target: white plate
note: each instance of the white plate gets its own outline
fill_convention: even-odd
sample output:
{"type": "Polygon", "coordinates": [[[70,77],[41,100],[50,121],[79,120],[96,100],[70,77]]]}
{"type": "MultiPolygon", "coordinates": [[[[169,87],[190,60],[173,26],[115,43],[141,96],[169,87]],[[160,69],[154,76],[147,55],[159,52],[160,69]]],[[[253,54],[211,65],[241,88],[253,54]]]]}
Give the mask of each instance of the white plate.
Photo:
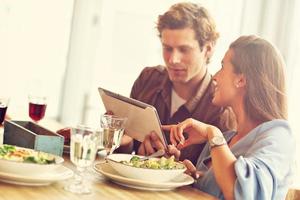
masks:
{"type": "Polygon", "coordinates": [[[51,172],[38,175],[29,175],[31,174],[26,175],[22,175],[10,173],[2,172],[0,170],[0,181],[3,182],[20,185],[33,186],[37,186],[48,185],[54,182],[61,181],[69,178],[73,176],[73,171],[64,166],[60,166],[51,172]]]}
{"type": "Polygon", "coordinates": [[[97,163],[94,165],[94,169],[99,173],[103,175],[107,178],[120,185],[132,188],[144,190],[159,191],[166,191],[171,190],[176,188],[194,183],[194,179],[190,176],[186,174],[183,174],[179,176],[175,179],[171,181],[167,182],[162,182],[158,183],[154,182],[151,182],[135,179],[124,177],[122,176],[112,168],[109,164],[105,163],[97,163]]]}

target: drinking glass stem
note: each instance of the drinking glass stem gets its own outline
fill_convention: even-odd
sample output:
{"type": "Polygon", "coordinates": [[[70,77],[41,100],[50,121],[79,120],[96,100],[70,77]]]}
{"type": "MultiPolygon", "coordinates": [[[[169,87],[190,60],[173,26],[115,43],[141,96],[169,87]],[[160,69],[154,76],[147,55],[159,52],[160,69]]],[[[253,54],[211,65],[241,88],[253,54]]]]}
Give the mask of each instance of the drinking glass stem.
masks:
{"type": "Polygon", "coordinates": [[[83,174],[85,170],[85,168],[81,167],[77,167],[77,169],[78,173],[75,173],[75,181],[76,183],[74,184],[79,185],[83,184],[83,174]]]}

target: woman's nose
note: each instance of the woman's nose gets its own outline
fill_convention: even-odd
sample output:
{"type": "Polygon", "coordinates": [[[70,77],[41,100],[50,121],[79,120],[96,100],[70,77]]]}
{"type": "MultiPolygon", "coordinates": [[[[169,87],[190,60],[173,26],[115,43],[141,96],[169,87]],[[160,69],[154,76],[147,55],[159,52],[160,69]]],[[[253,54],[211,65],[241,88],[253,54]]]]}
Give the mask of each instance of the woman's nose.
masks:
{"type": "Polygon", "coordinates": [[[213,75],[212,79],[213,79],[215,82],[218,77],[220,71],[218,71],[213,75]]]}

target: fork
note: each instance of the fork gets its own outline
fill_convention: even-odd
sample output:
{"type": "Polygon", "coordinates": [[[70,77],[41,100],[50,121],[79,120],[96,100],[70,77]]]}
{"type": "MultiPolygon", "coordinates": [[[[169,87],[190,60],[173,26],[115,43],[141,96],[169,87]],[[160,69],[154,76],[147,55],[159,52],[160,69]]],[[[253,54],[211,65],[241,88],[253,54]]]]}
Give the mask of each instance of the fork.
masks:
{"type": "Polygon", "coordinates": [[[165,150],[161,149],[152,154],[151,155],[140,158],[140,161],[145,161],[150,159],[151,158],[159,157],[164,155],[165,154],[165,150]]]}

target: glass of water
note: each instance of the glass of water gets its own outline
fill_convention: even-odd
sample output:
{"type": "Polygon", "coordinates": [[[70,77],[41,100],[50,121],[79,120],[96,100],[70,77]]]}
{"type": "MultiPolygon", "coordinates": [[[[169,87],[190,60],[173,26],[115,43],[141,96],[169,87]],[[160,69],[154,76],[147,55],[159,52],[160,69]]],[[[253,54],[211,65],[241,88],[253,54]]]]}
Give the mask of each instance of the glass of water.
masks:
{"type": "Polygon", "coordinates": [[[104,151],[105,149],[106,155],[112,154],[116,148],[117,149],[120,145],[121,141],[125,127],[125,125],[127,118],[123,117],[119,117],[112,115],[102,115],[100,121],[100,122],[102,133],[100,136],[100,145],[104,151]]]}
{"type": "Polygon", "coordinates": [[[99,136],[95,130],[89,127],[80,125],[75,128],[71,128],[70,157],[71,161],[77,168],[77,173],[75,173],[75,180],[71,184],[66,186],[65,189],[74,193],[83,194],[87,194],[91,192],[89,186],[83,178],[83,175],[87,168],[91,166],[95,159],[99,140],[99,136]]]}

